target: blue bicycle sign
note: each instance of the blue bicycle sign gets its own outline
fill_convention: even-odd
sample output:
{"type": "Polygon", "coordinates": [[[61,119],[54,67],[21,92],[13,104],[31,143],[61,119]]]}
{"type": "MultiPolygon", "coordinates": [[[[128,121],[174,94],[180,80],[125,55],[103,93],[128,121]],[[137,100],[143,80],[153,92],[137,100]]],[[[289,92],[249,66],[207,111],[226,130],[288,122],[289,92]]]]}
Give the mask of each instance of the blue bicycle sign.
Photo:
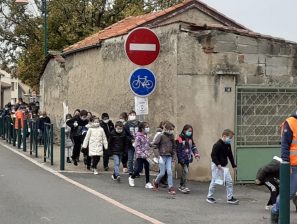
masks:
{"type": "Polygon", "coordinates": [[[154,74],[149,69],[143,68],[138,68],[132,72],[130,76],[129,83],[130,88],[134,94],[141,97],[145,97],[148,96],[153,93],[156,87],[156,79],[154,74]]]}

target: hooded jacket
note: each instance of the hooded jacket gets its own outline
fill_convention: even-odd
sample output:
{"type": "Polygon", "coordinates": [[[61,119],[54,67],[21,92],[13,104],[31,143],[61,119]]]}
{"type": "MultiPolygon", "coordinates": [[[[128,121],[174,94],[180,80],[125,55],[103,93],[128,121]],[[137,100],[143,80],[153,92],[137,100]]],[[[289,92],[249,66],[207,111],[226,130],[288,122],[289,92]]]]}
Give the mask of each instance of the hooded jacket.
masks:
{"type": "Polygon", "coordinates": [[[171,156],[175,158],[176,154],[176,150],[175,145],[174,135],[171,135],[164,132],[160,133],[162,134],[157,135],[152,144],[154,148],[154,153],[157,158],[160,156],[171,156]]]}
{"type": "Polygon", "coordinates": [[[114,130],[113,130],[110,135],[108,141],[109,149],[108,151],[110,155],[123,155],[127,153],[128,143],[128,139],[124,129],[122,133],[118,133],[114,130]]]}
{"type": "Polygon", "coordinates": [[[183,164],[188,164],[192,162],[193,161],[193,157],[200,157],[198,150],[193,140],[192,139],[185,136],[184,133],[181,133],[178,138],[176,142],[177,146],[177,153],[178,163],[183,164]]]}
{"type": "Polygon", "coordinates": [[[226,144],[222,139],[220,139],[214,144],[211,155],[212,161],[216,166],[220,165],[223,167],[227,166],[228,162],[228,157],[230,161],[233,168],[237,167],[235,163],[232,151],[231,146],[230,144],[226,144]]]}
{"type": "Polygon", "coordinates": [[[145,134],[141,132],[137,132],[135,138],[135,150],[136,158],[142,158],[144,159],[149,158],[150,154],[150,145],[149,140],[146,134],[145,134]]]}
{"type": "Polygon", "coordinates": [[[106,136],[108,139],[111,133],[114,129],[114,125],[112,121],[110,119],[108,123],[106,123],[101,120],[100,123],[100,125],[104,130],[106,136]]]}
{"type": "Polygon", "coordinates": [[[89,144],[89,156],[102,156],[103,154],[103,150],[106,149],[108,149],[108,142],[105,134],[103,128],[99,127],[101,126],[90,125],[90,127],[87,132],[85,139],[84,139],[82,148],[87,148],[89,144]]]}
{"type": "Polygon", "coordinates": [[[274,178],[279,179],[280,166],[282,159],[276,156],[275,156],[271,162],[264,166],[259,169],[257,173],[256,179],[260,180],[260,181],[262,184],[266,182],[269,179],[274,178]]]}

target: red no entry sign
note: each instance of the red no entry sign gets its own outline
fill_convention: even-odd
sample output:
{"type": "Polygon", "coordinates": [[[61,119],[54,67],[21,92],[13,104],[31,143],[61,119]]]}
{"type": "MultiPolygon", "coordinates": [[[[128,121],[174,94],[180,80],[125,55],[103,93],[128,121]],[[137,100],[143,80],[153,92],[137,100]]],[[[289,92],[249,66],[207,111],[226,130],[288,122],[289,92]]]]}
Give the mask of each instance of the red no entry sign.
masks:
{"type": "Polygon", "coordinates": [[[141,27],[135,29],[129,33],[125,42],[125,50],[128,57],[133,63],[142,66],[148,65],[155,61],[159,54],[160,50],[160,43],[158,38],[154,32],[147,28],[141,27]]]}

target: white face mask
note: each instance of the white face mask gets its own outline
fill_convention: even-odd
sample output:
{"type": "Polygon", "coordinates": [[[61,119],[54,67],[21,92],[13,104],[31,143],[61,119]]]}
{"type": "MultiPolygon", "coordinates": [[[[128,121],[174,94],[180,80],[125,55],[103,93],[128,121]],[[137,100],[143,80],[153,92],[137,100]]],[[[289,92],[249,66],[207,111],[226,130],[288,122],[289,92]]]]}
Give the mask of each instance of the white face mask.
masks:
{"type": "Polygon", "coordinates": [[[105,120],[102,121],[107,124],[109,121],[109,119],[105,119],[105,120]]]}
{"type": "Polygon", "coordinates": [[[136,120],[136,116],[134,115],[130,115],[129,118],[130,121],[132,121],[136,120]]]}
{"type": "Polygon", "coordinates": [[[150,129],[148,126],[146,129],[145,127],[145,133],[149,133],[150,129]]]}
{"type": "Polygon", "coordinates": [[[124,119],[119,119],[119,122],[120,120],[123,124],[125,121],[124,119]]]}

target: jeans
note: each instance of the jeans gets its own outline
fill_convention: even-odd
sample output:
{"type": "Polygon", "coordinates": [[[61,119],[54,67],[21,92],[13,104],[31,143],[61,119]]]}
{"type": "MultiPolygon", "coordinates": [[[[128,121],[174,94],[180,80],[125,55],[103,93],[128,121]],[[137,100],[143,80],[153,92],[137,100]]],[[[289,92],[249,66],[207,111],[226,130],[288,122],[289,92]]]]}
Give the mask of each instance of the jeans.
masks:
{"type": "Polygon", "coordinates": [[[182,173],[180,182],[180,186],[186,187],[187,183],[187,178],[189,170],[188,167],[189,169],[189,164],[181,164],[182,168],[182,173]]]}
{"type": "Polygon", "coordinates": [[[140,175],[139,174],[143,168],[144,165],[145,173],[146,183],[149,183],[150,181],[149,171],[150,167],[149,162],[145,159],[141,158],[137,158],[136,160],[136,164],[133,175],[132,176],[133,179],[135,179],[136,175],[140,175]]]}
{"type": "Polygon", "coordinates": [[[156,183],[160,183],[160,182],[162,178],[165,175],[165,171],[167,171],[168,178],[167,179],[169,188],[173,187],[173,183],[172,168],[172,157],[170,156],[160,156],[159,160],[159,164],[160,172],[157,177],[155,181],[156,183]]]}
{"type": "Polygon", "coordinates": [[[129,175],[132,175],[134,170],[133,166],[134,164],[133,165],[134,161],[134,158],[135,150],[133,146],[130,146],[128,149],[128,169],[129,175]]]}
{"type": "MultiPolygon", "coordinates": [[[[297,190],[297,166],[293,166],[295,167],[291,167],[290,182],[290,199],[293,199],[295,197],[297,190]]],[[[271,211],[274,214],[279,214],[279,210],[280,206],[279,195],[277,199],[277,200],[271,211]]]]}
{"type": "Polygon", "coordinates": [[[120,171],[119,167],[120,167],[121,156],[119,155],[113,155],[114,165],[114,176],[116,177],[120,175],[120,171]]]}
{"type": "MultiPolygon", "coordinates": [[[[217,175],[217,171],[218,169],[216,165],[212,161],[211,167],[212,175],[212,179],[210,184],[208,193],[207,197],[210,198],[214,198],[215,189],[217,185],[215,182],[215,178],[217,175]]],[[[225,174],[225,180],[227,196],[227,200],[231,199],[233,196],[233,184],[231,175],[229,169],[228,170],[225,174]]]]}

